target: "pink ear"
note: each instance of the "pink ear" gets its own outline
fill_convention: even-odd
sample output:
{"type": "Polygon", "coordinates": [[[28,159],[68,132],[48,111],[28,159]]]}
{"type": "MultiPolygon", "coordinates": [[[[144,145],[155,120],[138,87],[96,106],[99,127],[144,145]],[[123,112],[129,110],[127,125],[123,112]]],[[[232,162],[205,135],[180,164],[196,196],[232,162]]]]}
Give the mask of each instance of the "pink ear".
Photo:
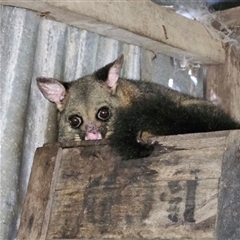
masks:
{"type": "Polygon", "coordinates": [[[123,59],[124,59],[123,55],[120,55],[116,60],[112,66],[110,68],[108,74],[107,83],[108,87],[112,88],[113,87],[115,86],[117,81],[119,78],[123,63],[123,59]]]}
{"type": "Polygon", "coordinates": [[[46,98],[50,101],[56,103],[57,105],[65,98],[66,94],[66,90],[64,86],[57,80],[52,78],[48,78],[41,77],[37,78],[37,84],[40,90],[45,97],[46,98]]]}

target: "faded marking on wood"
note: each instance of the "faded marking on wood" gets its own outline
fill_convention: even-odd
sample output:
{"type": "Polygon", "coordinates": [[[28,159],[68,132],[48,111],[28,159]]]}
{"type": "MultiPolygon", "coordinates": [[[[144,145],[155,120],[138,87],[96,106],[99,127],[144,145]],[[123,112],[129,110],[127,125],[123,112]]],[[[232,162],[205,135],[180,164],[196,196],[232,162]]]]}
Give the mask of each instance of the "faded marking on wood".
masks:
{"type": "MultiPolygon", "coordinates": [[[[89,142],[65,143],[57,144],[51,153],[50,148],[55,145],[46,145],[37,152],[31,177],[29,189],[25,206],[18,239],[38,239],[39,235],[43,239],[102,239],[106,238],[115,239],[167,239],[213,239],[214,235],[217,212],[219,213],[218,221],[222,227],[217,226],[217,231],[223,230],[231,224],[236,227],[239,222],[239,192],[239,168],[234,166],[239,161],[240,130],[157,137],[160,144],[149,158],[121,161],[109,146],[98,141],[89,142]],[[218,203],[219,185],[223,156],[225,162],[222,169],[223,173],[221,188],[221,196],[218,203]],[[49,159],[51,164],[46,176],[42,173],[47,169],[38,166],[41,162],[45,167],[49,159]],[[27,229],[32,217],[32,211],[39,217],[38,221],[32,221],[32,228],[27,229]],[[45,189],[36,190],[35,186],[39,186],[39,182],[44,185],[45,189]],[[60,161],[52,166],[52,161],[60,161]],[[50,175],[49,184],[45,183],[50,175]],[[230,163],[228,157],[234,157],[230,163]],[[225,194],[230,198],[225,201],[225,194]],[[63,151],[57,152],[58,147],[63,151]],[[55,160],[57,153],[59,159],[55,160]]],[[[238,236],[238,228],[231,228],[224,236],[229,236],[230,232],[238,236]]]]}
{"type": "Polygon", "coordinates": [[[221,42],[213,39],[211,35],[201,23],[186,18],[169,9],[160,6],[148,0],[142,1],[141,2],[128,0],[124,1],[82,1],[78,2],[58,1],[50,1],[46,2],[42,0],[23,1],[1,0],[2,4],[22,7],[34,10],[40,13],[48,12],[46,17],[84,29],[112,38],[149,49],[156,53],[160,53],[178,58],[184,57],[193,62],[199,62],[207,64],[216,64],[223,63],[225,58],[225,53],[221,42]]]}
{"type": "Polygon", "coordinates": [[[209,138],[204,138],[204,134],[189,134],[189,136],[167,136],[157,138],[162,145],[157,147],[154,153],[150,158],[123,162],[115,158],[108,146],[95,146],[88,149],[82,147],[63,149],[63,160],[59,174],[59,180],[56,187],[55,200],[52,211],[48,235],[48,239],[61,238],[108,238],[137,239],[141,237],[147,239],[154,239],[162,235],[162,239],[176,238],[209,239],[213,239],[217,207],[218,184],[221,173],[221,164],[227,135],[230,131],[218,132],[215,138],[213,133],[208,133],[209,138]]]}

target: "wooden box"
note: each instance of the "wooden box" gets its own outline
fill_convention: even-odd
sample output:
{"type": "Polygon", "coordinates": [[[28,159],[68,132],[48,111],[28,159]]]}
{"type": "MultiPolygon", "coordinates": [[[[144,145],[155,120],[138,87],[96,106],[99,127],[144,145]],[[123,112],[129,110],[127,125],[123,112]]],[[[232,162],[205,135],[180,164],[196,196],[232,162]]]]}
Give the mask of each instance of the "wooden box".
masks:
{"type": "Polygon", "coordinates": [[[155,138],[159,143],[152,155],[148,158],[122,161],[108,145],[106,141],[88,141],[59,143],[49,144],[37,149],[33,165],[27,194],[17,239],[21,240],[28,239],[128,239],[192,239],[196,240],[213,239],[240,239],[240,130],[227,131],[159,137],[155,138]]]}

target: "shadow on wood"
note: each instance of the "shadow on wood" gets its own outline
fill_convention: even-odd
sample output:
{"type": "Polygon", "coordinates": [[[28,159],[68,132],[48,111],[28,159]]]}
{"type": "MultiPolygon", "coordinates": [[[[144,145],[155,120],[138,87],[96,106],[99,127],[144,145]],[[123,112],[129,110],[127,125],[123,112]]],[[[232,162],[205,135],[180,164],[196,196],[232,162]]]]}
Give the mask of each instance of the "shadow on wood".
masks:
{"type": "Polygon", "coordinates": [[[197,239],[213,239],[216,235],[218,239],[239,239],[240,205],[239,197],[240,175],[240,130],[227,131],[159,137],[155,138],[159,143],[152,155],[148,158],[126,161],[122,161],[104,141],[92,141],[72,142],[49,144],[37,149],[35,157],[17,239],[21,240],[26,239],[197,239]]]}

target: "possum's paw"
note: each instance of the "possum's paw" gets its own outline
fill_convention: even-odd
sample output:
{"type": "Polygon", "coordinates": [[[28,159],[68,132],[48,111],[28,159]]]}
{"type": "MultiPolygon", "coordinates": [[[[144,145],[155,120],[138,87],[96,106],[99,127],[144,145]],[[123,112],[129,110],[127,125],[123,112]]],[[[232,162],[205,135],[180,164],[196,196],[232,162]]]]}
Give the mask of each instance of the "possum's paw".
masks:
{"type": "Polygon", "coordinates": [[[143,144],[137,143],[133,145],[127,147],[126,151],[120,151],[119,153],[121,156],[123,161],[124,160],[135,159],[140,158],[144,158],[150,156],[154,149],[155,144],[143,144]]]}
{"type": "Polygon", "coordinates": [[[120,138],[118,134],[113,134],[110,138],[110,145],[115,149],[117,153],[121,156],[122,160],[126,160],[133,159],[142,158],[150,156],[153,151],[155,146],[158,143],[156,142],[143,141],[140,135],[131,136],[127,135],[121,135],[120,138]]]}

